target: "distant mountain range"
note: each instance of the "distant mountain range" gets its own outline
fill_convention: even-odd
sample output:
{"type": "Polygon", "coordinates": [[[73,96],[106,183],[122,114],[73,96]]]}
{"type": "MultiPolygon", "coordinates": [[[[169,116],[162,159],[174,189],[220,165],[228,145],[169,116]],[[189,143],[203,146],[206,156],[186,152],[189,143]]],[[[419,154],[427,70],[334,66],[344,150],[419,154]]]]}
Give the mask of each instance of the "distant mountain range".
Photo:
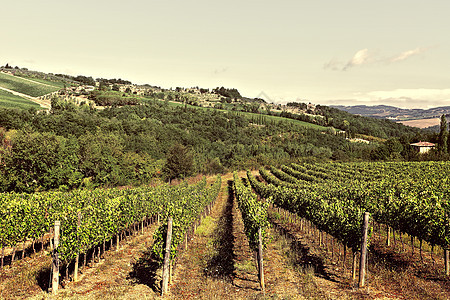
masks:
{"type": "Polygon", "coordinates": [[[391,106],[383,105],[369,106],[365,105],[349,106],[345,106],[340,105],[336,106],[330,106],[353,114],[364,116],[379,118],[383,118],[401,121],[423,119],[433,118],[437,118],[444,114],[446,115],[450,115],[450,106],[432,108],[430,109],[405,109],[391,106]]]}

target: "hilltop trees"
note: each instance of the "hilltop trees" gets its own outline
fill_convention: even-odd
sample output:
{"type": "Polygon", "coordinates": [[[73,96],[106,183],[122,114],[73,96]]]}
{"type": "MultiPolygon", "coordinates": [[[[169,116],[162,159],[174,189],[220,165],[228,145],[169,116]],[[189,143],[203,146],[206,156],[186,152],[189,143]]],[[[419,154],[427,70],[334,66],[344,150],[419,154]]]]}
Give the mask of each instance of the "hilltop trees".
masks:
{"type": "Polygon", "coordinates": [[[241,99],[242,97],[238,90],[234,88],[229,89],[222,87],[218,87],[214,89],[211,91],[217,94],[222,96],[231,98],[236,99],[241,99]]]}

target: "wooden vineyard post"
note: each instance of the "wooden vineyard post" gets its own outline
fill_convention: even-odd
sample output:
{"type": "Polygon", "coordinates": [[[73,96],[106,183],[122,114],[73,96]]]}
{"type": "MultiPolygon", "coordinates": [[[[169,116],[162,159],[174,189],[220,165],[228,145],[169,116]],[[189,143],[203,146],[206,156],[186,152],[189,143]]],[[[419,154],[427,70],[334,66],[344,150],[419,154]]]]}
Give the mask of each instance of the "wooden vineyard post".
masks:
{"type": "Polygon", "coordinates": [[[55,295],[57,294],[59,283],[59,260],[58,249],[59,241],[60,225],[60,221],[55,221],[54,230],[54,242],[53,246],[52,265],[52,270],[51,274],[52,278],[52,294],[55,295]]]}
{"type": "Polygon", "coordinates": [[[369,219],[369,213],[365,211],[364,215],[363,228],[363,235],[361,249],[360,263],[359,278],[359,288],[364,287],[365,281],[366,266],[367,250],[368,231],[369,219]]]}
{"type": "Polygon", "coordinates": [[[450,267],[449,254],[449,250],[450,249],[446,248],[444,250],[444,256],[445,272],[446,276],[449,276],[450,274],[450,267]]]}
{"type": "MultiPolygon", "coordinates": [[[[79,254],[78,252],[75,259],[74,274],[74,282],[76,282],[78,281],[78,277],[79,259],[79,254]]],[[[78,233],[80,225],[81,225],[81,212],[78,212],[77,230],[77,234],[78,233]]],[[[79,240],[77,236],[77,242],[79,242],[79,240]]],[[[76,235],[78,236],[78,234],[76,235]]]]}
{"type": "Polygon", "coordinates": [[[355,280],[356,278],[357,255],[357,251],[352,251],[352,280],[355,280]]]}
{"type": "Polygon", "coordinates": [[[258,229],[258,255],[259,275],[260,283],[264,296],[265,294],[264,273],[263,262],[263,254],[262,235],[262,231],[260,226],[258,229]]]}
{"type": "Polygon", "coordinates": [[[173,220],[171,216],[168,219],[168,226],[166,240],[166,245],[164,259],[163,270],[162,279],[161,296],[162,296],[167,292],[168,288],[169,279],[170,265],[170,251],[171,247],[172,231],[172,224],[173,220]]]}
{"type": "Polygon", "coordinates": [[[391,230],[390,226],[387,226],[387,233],[386,246],[388,246],[389,248],[390,244],[390,238],[391,230]]]}

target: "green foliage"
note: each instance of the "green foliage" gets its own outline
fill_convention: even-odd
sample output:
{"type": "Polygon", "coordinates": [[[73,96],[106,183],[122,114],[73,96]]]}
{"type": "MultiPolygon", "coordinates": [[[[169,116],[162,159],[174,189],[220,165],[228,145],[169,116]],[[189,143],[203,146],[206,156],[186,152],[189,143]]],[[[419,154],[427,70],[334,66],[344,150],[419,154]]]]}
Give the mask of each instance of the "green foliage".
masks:
{"type": "Polygon", "coordinates": [[[345,191],[340,194],[322,184],[317,184],[309,183],[306,185],[302,185],[302,189],[293,187],[291,184],[284,186],[283,184],[276,186],[271,184],[267,185],[259,182],[250,174],[248,174],[249,181],[258,193],[263,197],[272,199],[276,205],[311,221],[321,230],[325,231],[330,234],[355,251],[359,249],[361,241],[361,234],[362,216],[364,212],[360,207],[353,205],[353,200],[346,197],[345,191]]]}
{"type": "Polygon", "coordinates": [[[130,96],[126,96],[120,92],[116,91],[109,91],[104,82],[99,88],[99,90],[96,90],[90,93],[89,98],[94,101],[96,105],[101,106],[112,106],[114,107],[128,105],[137,105],[141,103],[141,99],[134,97],[130,96]]]}
{"type": "Polygon", "coordinates": [[[40,108],[40,105],[31,101],[15,95],[6,91],[0,89],[0,107],[5,108],[15,108],[28,109],[33,107],[37,109],[40,108]]]}
{"type": "Polygon", "coordinates": [[[96,134],[87,133],[79,138],[80,152],[80,169],[85,177],[92,177],[95,182],[100,184],[104,184],[106,183],[116,185],[125,184],[124,175],[125,177],[124,170],[121,168],[120,161],[123,155],[123,146],[119,137],[110,133],[97,132],[96,134]]]}
{"type": "Polygon", "coordinates": [[[438,151],[442,154],[444,155],[448,153],[448,143],[447,145],[448,137],[448,126],[447,121],[445,115],[442,115],[441,118],[440,126],[440,130],[438,142],[438,151]]]}
{"type": "Polygon", "coordinates": [[[166,200],[164,208],[164,212],[161,217],[161,224],[154,234],[154,243],[152,249],[154,256],[158,259],[159,263],[163,262],[168,225],[168,218],[172,217],[173,221],[171,249],[170,259],[176,258],[179,246],[184,240],[188,230],[194,222],[200,218],[200,214],[204,211],[205,207],[215,201],[220,190],[221,184],[221,177],[218,175],[216,181],[211,186],[207,186],[205,177],[199,184],[193,186],[189,186],[183,184],[166,191],[164,196],[166,200]]]}
{"type": "Polygon", "coordinates": [[[243,98],[242,97],[238,90],[234,88],[229,89],[227,88],[222,87],[218,87],[214,89],[213,90],[212,92],[220,95],[225,97],[237,99],[243,98]]]}
{"type": "Polygon", "coordinates": [[[59,90],[59,87],[52,86],[34,82],[29,81],[22,78],[5,74],[0,73],[0,86],[20,93],[35,97],[41,96],[55,91],[59,90]]]}
{"type": "Polygon", "coordinates": [[[95,81],[92,77],[82,76],[84,75],[80,75],[78,76],[73,78],[73,80],[78,81],[78,82],[86,85],[95,86],[95,81]]]}
{"type": "Polygon", "coordinates": [[[49,133],[30,133],[20,131],[11,141],[12,147],[8,154],[3,157],[3,164],[0,169],[7,181],[5,190],[11,190],[29,192],[56,188],[62,185],[66,185],[72,187],[78,186],[81,180],[81,174],[77,169],[78,163],[78,159],[77,155],[78,151],[76,140],[72,139],[68,139],[49,133]]]}
{"type": "Polygon", "coordinates": [[[447,200],[449,188],[448,173],[450,169],[450,162],[420,162],[418,163],[376,163],[330,164],[302,165],[308,170],[316,172],[327,173],[329,178],[319,183],[302,183],[294,184],[280,180],[262,170],[261,174],[268,184],[260,183],[253,177],[249,175],[249,180],[256,191],[263,197],[271,197],[275,204],[311,221],[320,229],[327,232],[354,249],[358,249],[361,237],[361,225],[363,212],[368,211],[377,222],[388,225],[396,230],[407,233],[433,245],[439,245],[444,248],[450,246],[450,232],[449,219],[450,207],[447,200]]]}
{"type": "MultiPolygon", "coordinates": [[[[249,241],[250,248],[254,251],[258,251],[259,235],[259,228],[261,228],[262,238],[262,242],[265,248],[268,239],[267,234],[267,229],[270,225],[268,218],[267,210],[269,205],[269,201],[258,201],[257,195],[252,192],[251,187],[245,186],[238,176],[236,172],[233,173],[233,189],[235,194],[239,209],[241,212],[244,224],[244,229],[249,241]]],[[[249,171],[247,176],[251,176],[249,171]]]]}
{"type": "Polygon", "coordinates": [[[344,111],[338,110],[339,109],[318,105],[316,108],[316,113],[325,117],[324,119],[325,123],[321,125],[334,127],[345,131],[352,134],[361,134],[383,138],[398,137],[402,135],[413,135],[418,133],[421,129],[405,126],[399,123],[396,123],[386,119],[378,119],[353,115],[344,111]]]}
{"type": "Polygon", "coordinates": [[[56,220],[61,221],[61,231],[58,251],[62,260],[68,262],[74,258],[77,253],[83,253],[101,242],[112,238],[121,231],[130,229],[134,224],[142,221],[161,211],[164,206],[166,192],[170,187],[165,185],[155,188],[144,187],[126,190],[113,189],[77,190],[69,193],[63,192],[52,192],[28,194],[18,194],[14,193],[2,194],[0,198],[0,243],[4,246],[12,246],[28,239],[36,239],[48,232],[56,220]],[[80,223],[78,227],[78,216],[80,216],[80,223]]]}
{"type": "Polygon", "coordinates": [[[163,172],[169,180],[177,178],[189,177],[192,173],[193,160],[193,156],[191,152],[184,146],[177,143],[170,148],[166,159],[166,163],[163,168],[163,172]]]}
{"type": "MultiPolygon", "coordinates": [[[[327,130],[323,127],[294,120],[287,120],[279,117],[230,111],[226,112],[203,108],[195,109],[190,107],[166,105],[161,101],[148,99],[145,104],[133,106],[111,107],[99,110],[71,105],[56,98],[51,101],[53,105],[50,115],[28,110],[0,109],[0,125],[7,130],[21,129],[30,132],[51,133],[57,136],[72,140],[77,150],[78,164],[76,168],[86,178],[90,178],[91,185],[124,185],[146,181],[152,176],[159,176],[163,165],[165,178],[176,178],[198,173],[219,173],[228,170],[256,168],[266,165],[282,166],[309,157],[319,160],[339,159],[348,160],[369,159],[373,145],[351,143],[327,130]],[[176,144],[183,146],[190,151],[176,151],[176,144]],[[315,127],[307,128],[304,123],[315,127]]],[[[98,96],[117,92],[99,92],[98,96]]],[[[21,166],[6,166],[14,169],[21,166]]]]}

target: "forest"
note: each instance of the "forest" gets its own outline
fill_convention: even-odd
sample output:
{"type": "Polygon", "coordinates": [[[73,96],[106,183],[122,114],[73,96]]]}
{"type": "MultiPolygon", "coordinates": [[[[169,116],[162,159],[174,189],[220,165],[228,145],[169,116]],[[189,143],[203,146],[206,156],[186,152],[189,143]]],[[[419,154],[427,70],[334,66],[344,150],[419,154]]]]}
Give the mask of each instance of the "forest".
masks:
{"type": "MultiPolygon", "coordinates": [[[[113,107],[97,110],[87,105],[79,106],[53,98],[52,108],[48,113],[31,109],[0,109],[0,143],[0,191],[30,192],[54,189],[68,189],[86,186],[112,186],[138,184],[156,178],[167,180],[185,177],[200,173],[214,174],[232,170],[238,170],[303,161],[320,161],[333,160],[346,161],[414,158],[408,146],[411,140],[421,138],[419,131],[404,129],[402,139],[392,138],[383,143],[362,144],[349,142],[332,129],[323,131],[302,126],[288,120],[281,121],[259,117],[235,111],[222,111],[211,108],[198,109],[186,106],[170,106],[167,101],[151,100],[140,105],[113,107]]],[[[334,120],[339,120],[339,116],[332,115],[334,120]]],[[[393,135],[397,132],[386,131],[393,135]]],[[[355,127],[356,133],[361,130],[355,127]]]]}

